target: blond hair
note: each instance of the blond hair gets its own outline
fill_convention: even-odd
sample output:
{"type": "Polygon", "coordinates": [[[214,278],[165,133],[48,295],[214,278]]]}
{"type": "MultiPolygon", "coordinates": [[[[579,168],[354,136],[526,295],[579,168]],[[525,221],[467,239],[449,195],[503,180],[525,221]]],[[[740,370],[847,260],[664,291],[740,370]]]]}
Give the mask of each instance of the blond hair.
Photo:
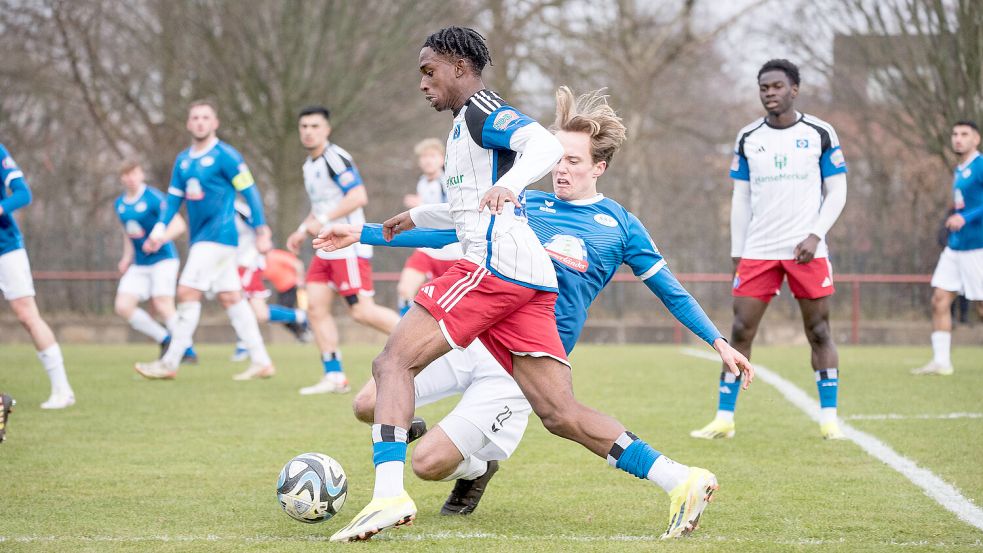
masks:
{"type": "Polygon", "coordinates": [[[426,138],[417,143],[414,147],[414,151],[415,155],[420,156],[426,151],[435,150],[442,156],[445,154],[445,146],[438,138],[426,138]]]}
{"type": "Polygon", "coordinates": [[[620,148],[627,137],[627,130],[621,119],[608,103],[606,95],[602,94],[603,89],[589,92],[576,98],[568,86],[562,86],[556,90],[556,119],[549,129],[555,133],[560,131],[571,132],[581,132],[589,135],[591,139],[591,155],[593,164],[603,161],[609,164],[613,156],[620,148]]]}

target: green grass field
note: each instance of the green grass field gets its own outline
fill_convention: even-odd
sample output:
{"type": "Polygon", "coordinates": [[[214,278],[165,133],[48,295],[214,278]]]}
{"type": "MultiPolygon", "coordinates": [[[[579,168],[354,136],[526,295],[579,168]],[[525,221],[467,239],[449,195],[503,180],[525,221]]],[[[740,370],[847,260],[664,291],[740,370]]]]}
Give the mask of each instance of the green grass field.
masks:
{"type": "MultiPolygon", "coordinates": [[[[276,346],[271,352],[281,372],[271,381],[239,383],[229,379],[239,368],[226,360],[230,347],[203,346],[201,365],[184,368],[176,382],[143,382],[131,369],[132,362],[154,356],[151,346],[66,346],[64,350],[79,403],[65,412],[42,412],[37,405],[47,397],[48,383],[31,347],[0,346],[0,388],[19,399],[5,443],[0,446],[0,551],[288,551],[357,548],[380,551],[603,551],[646,550],[699,551],[983,551],[983,532],[957,519],[900,474],[851,443],[821,441],[817,426],[766,383],[757,381],[738,403],[738,434],[734,440],[709,442],[690,439],[687,432],[708,422],[715,409],[718,366],[667,346],[581,346],[573,357],[577,394],[584,402],[617,416],[633,431],[679,462],[704,466],[716,472],[722,487],[697,534],[668,544],[657,540],[667,521],[668,498],[659,488],[616,471],[578,446],[548,435],[534,419],[523,444],[497,475],[476,514],[455,520],[436,515],[451,485],[421,482],[407,472],[407,487],[420,509],[416,524],[360,545],[332,544],[325,541],[368,501],[373,486],[369,430],[351,417],[349,396],[299,397],[297,390],[318,377],[314,347],[276,346]],[[320,451],[339,459],[350,477],[349,502],[337,518],[319,525],[303,525],[282,514],[273,491],[278,471],[289,458],[304,451],[320,451]]],[[[983,411],[983,348],[956,348],[957,374],[948,378],[914,378],[906,370],[927,360],[928,348],[842,348],[841,416],[892,414],[911,416],[983,411]]],[[[873,435],[953,485],[976,504],[983,504],[983,418],[850,420],[851,425],[873,435]]],[[[761,348],[754,359],[816,396],[806,348],[761,348]]],[[[361,385],[376,347],[348,347],[343,351],[351,378],[361,385]]],[[[451,408],[450,399],[420,411],[432,424],[451,408]]]]}

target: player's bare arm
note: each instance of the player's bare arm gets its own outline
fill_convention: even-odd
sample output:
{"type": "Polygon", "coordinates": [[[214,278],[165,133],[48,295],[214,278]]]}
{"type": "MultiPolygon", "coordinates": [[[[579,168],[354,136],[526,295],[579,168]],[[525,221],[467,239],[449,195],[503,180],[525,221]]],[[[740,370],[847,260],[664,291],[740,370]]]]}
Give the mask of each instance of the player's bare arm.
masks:
{"type": "Polygon", "coordinates": [[[312,241],[312,247],[316,250],[321,250],[329,253],[353,245],[359,241],[362,229],[362,225],[345,224],[336,224],[324,227],[312,241]]]}

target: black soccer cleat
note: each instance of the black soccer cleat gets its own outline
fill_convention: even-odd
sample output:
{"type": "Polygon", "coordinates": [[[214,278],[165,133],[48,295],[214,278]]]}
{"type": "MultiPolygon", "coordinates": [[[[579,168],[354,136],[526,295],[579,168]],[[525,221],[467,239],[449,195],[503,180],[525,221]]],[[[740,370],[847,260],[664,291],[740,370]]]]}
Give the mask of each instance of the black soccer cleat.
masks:
{"type": "Polygon", "coordinates": [[[488,462],[488,467],[484,475],[474,480],[468,480],[458,479],[451,493],[440,512],[441,515],[469,515],[475,510],[482,497],[489,482],[499,468],[499,462],[494,460],[488,462]]]}
{"type": "Polygon", "coordinates": [[[8,418],[16,402],[12,397],[6,394],[0,394],[0,444],[5,440],[8,418]]]}
{"type": "Polygon", "coordinates": [[[420,438],[427,432],[427,425],[424,419],[420,417],[414,417],[407,433],[407,443],[411,443],[420,438]]]}

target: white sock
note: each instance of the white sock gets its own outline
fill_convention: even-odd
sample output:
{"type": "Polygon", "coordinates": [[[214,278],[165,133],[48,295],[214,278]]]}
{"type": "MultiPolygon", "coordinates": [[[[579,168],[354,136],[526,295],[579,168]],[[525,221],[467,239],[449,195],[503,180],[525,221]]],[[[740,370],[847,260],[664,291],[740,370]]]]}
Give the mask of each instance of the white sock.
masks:
{"type": "Polygon", "coordinates": [[[468,480],[474,480],[482,476],[487,472],[489,462],[478,459],[473,456],[469,456],[461,461],[452,474],[440,480],[445,482],[454,481],[459,479],[468,480]]]}
{"type": "Polygon", "coordinates": [[[826,424],[830,422],[835,422],[837,418],[837,407],[828,407],[826,408],[821,408],[820,413],[820,424],[826,424]]]}
{"type": "Polygon", "coordinates": [[[44,350],[37,352],[38,357],[47,373],[50,381],[52,394],[65,395],[74,395],[67,378],[62,355],[59,344],[55,343],[44,350]]]}
{"type": "Polygon", "coordinates": [[[132,328],[144,334],[152,339],[157,343],[162,343],[169,333],[167,329],[156,321],[144,310],[140,308],[136,308],[128,321],[132,328]]]}
{"type": "Polygon", "coordinates": [[[177,305],[177,319],[171,332],[171,342],[162,359],[165,364],[172,368],[177,368],[185,352],[193,343],[193,335],[198,325],[201,312],[201,302],[182,302],[177,305]]]}
{"type": "Polygon", "coordinates": [[[296,323],[300,324],[304,324],[307,320],[307,316],[305,311],[300,309],[295,309],[296,317],[296,323]]]}
{"type": "Polygon", "coordinates": [[[664,455],[660,455],[656,460],[649,472],[647,477],[668,493],[685,481],[689,474],[689,467],[673,461],[664,455]]]}
{"type": "Polygon", "coordinates": [[[397,461],[389,461],[376,465],[376,475],[373,495],[373,499],[382,499],[400,496],[404,491],[403,480],[403,474],[405,462],[397,461]]]}
{"type": "Polygon", "coordinates": [[[931,334],[931,340],[933,351],[933,361],[944,366],[951,366],[951,359],[950,355],[951,343],[951,333],[946,331],[936,331],[931,334]]]}
{"type": "Polygon", "coordinates": [[[234,329],[247,350],[253,363],[266,366],[273,364],[268,354],[254,313],[247,301],[244,299],[226,309],[227,313],[234,329]]]}
{"type": "Polygon", "coordinates": [[[179,317],[176,311],[175,313],[165,320],[164,325],[168,330],[172,336],[177,325],[179,317]]]}
{"type": "Polygon", "coordinates": [[[718,420],[723,420],[729,422],[733,422],[734,418],[734,411],[718,410],[715,418],[718,420]]]}

